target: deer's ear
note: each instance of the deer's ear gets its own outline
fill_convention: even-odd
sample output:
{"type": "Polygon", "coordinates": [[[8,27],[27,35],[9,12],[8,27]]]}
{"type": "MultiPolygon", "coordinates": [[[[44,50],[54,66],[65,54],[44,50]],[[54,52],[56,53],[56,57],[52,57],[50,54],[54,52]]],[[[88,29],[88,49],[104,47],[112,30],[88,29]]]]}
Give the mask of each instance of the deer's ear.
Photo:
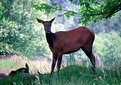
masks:
{"type": "Polygon", "coordinates": [[[51,20],[49,21],[52,23],[54,21],[55,17],[51,20]]]}
{"type": "Polygon", "coordinates": [[[44,23],[44,21],[42,20],[37,18],[37,21],[40,23],[44,23]]]}
{"type": "Polygon", "coordinates": [[[29,67],[27,63],[26,62],[25,66],[28,70],[29,68],[29,67]]]}

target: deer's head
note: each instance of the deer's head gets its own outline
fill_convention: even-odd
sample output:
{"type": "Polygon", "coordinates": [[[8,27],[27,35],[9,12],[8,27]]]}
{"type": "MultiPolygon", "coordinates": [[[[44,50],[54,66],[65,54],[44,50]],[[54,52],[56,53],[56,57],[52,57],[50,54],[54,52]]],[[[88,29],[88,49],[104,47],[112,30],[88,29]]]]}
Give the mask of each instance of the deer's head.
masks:
{"type": "Polygon", "coordinates": [[[43,24],[44,26],[45,33],[50,33],[51,31],[51,25],[55,18],[51,19],[53,20],[48,21],[44,21],[40,19],[37,19],[38,22],[43,24]]]}

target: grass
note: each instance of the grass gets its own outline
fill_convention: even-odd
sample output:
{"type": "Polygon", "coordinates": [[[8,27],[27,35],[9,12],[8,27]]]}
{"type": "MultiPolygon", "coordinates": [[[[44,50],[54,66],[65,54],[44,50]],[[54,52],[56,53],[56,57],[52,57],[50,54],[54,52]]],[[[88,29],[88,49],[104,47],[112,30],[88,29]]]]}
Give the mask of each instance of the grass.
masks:
{"type": "Polygon", "coordinates": [[[70,65],[60,70],[58,76],[56,71],[54,72],[52,77],[51,78],[49,73],[47,73],[50,69],[49,66],[42,67],[41,63],[40,61],[36,61],[34,62],[27,59],[28,60],[23,59],[18,61],[16,61],[8,59],[2,60],[0,60],[0,70],[3,72],[9,73],[11,70],[16,69],[17,69],[24,66],[26,62],[27,64],[28,62],[31,72],[32,72],[36,70],[41,71],[39,72],[44,74],[35,74],[37,75],[29,74],[19,74],[14,77],[7,77],[0,79],[0,85],[121,85],[121,67],[116,67],[116,66],[112,68],[106,68],[102,70],[100,69],[96,69],[96,73],[94,76],[91,68],[92,67],[86,67],[78,65],[70,65]],[[46,72],[45,74],[44,72],[45,70],[46,72]]]}
{"type": "Polygon", "coordinates": [[[44,74],[40,74],[36,75],[36,77],[30,74],[29,75],[25,75],[21,76],[21,74],[14,77],[7,77],[0,80],[0,85],[121,85],[121,68],[113,68],[109,70],[108,69],[104,69],[103,71],[99,69],[96,70],[96,75],[93,75],[93,73],[91,69],[91,68],[79,66],[80,65],[72,65],[65,67],[66,68],[60,70],[59,75],[57,75],[57,72],[54,72],[53,76],[51,78],[49,73],[44,74]]]}

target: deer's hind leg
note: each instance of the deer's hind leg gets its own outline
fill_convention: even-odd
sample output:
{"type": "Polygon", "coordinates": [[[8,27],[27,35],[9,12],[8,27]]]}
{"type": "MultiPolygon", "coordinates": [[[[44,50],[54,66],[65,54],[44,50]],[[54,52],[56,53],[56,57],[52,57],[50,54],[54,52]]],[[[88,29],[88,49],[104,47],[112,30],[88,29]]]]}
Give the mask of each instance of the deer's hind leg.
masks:
{"type": "Polygon", "coordinates": [[[57,68],[58,73],[59,71],[61,66],[62,58],[62,54],[59,54],[58,57],[57,68]]]}
{"type": "Polygon", "coordinates": [[[90,60],[93,66],[93,72],[95,72],[95,57],[92,51],[92,46],[90,47],[91,46],[87,47],[82,47],[82,49],[88,57],[90,60]]]}

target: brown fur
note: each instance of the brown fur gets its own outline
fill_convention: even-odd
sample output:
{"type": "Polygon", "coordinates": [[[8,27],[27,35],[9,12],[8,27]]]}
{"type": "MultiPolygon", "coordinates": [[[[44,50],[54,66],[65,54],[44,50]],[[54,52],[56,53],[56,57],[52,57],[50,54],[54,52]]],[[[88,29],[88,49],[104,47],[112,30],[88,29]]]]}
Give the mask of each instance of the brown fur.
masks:
{"type": "Polygon", "coordinates": [[[53,60],[51,70],[51,75],[55,67],[56,61],[57,63],[57,69],[59,72],[60,68],[60,67],[62,59],[63,54],[66,54],[78,51],[81,48],[85,53],[87,55],[95,69],[95,58],[92,52],[92,48],[93,42],[95,38],[94,32],[86,27],[82,26],[69,31],[63,32],[65,31],[62,31],[54,33],[51,32],[51,24],[54,20],[54,17],[53,19],[49,21],[45,21],[38,19],[37,20],[44,25],[44,29],[46,34],[46,38],[49,45],[50,49],[53,54],[53,60]],[[56,37],[52,38],[54,37],[50,37],[48,36],[53,34],[56,37]],[[53,42],[52,44],[54,45],[51,45],[50,43],[53,42]],[[52,39],[47,39],[50,38],[52,39]]]}

